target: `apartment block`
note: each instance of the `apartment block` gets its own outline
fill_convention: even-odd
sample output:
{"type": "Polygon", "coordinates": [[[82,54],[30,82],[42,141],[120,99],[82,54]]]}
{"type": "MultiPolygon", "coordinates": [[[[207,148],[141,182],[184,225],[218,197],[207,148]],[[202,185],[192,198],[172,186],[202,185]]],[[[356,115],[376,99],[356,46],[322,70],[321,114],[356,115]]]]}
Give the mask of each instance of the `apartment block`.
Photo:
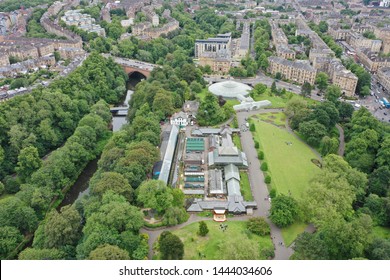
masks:
{"type": "Polygon", "coordinates": [[[369,49],[358,49],[356,52],[358,58],[361,63],[370,71],[374,73],[376,73],[380,68],[385,67],[389,67],[390,65],[390,58],[388,57],[381,57],[376,53],[373,52],[369,49]]]}
{"type": "Polygon", "coordinates": [[[283,78],[302,84],[306,82],[310,83],[312,85],[315,83],[316,71],[309,63],[308,61],[303,61],[299,60],[295,61],[291,61],[280,57],[271,56],[269,59],[269,72],[274,75],[279,72],[283,78]]]}
{"type": "Polygon", "coordinates": [[[390,92],[390,67],[383,67],[378,70],[377,75],[379,81],[381,85],[385,88],[388,93],[390,92]]]}
{"type": "Polygon", "coordinates": [[[347,43],[356,49],[361,48],[365,48],[370,49],[371,52],[379,52],[381,49],[382,45],[382,41],[380,40],[374,40],[366,38],[360,34],[356,32],[350,32],[350,34],[347,39],[347,43]]]}

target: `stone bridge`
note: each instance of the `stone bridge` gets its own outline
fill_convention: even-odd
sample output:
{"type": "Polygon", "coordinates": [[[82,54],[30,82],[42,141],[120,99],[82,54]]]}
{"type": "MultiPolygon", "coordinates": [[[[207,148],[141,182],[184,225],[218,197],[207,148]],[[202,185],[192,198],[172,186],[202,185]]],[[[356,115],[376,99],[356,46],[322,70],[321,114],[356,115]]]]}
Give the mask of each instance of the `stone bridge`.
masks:
{"type": "Polygon", "coordinates": [[[103,56],[107,58],[107,57],[111,57],[117,63],[122,66],[122,67],[126,73],[130,76],[137,73],[146,78],[148,78],[149,77],[151,72],[154,68],[158,66],[158,65],[153,64],[141,61],[131,59],[121,58],[109,55],[110,54],[104,54],[103,56]]]}

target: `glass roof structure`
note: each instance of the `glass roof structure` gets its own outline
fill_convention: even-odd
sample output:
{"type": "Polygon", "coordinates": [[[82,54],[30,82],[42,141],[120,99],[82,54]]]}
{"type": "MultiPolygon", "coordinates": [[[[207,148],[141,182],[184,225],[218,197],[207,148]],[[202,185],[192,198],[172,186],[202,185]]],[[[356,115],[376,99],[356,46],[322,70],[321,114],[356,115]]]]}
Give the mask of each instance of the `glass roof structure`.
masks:
{"type": "Polygon", "coordinates": [[[225,81],[213,84],[208,88],[211,93],[218,96],[221,96],[228,99],[233,99],[238,98],[239,95],[245,96],[249,96],[249,91],[253,88],[245,84],[234,81],[228,80],[230,81],[225,81]]]}

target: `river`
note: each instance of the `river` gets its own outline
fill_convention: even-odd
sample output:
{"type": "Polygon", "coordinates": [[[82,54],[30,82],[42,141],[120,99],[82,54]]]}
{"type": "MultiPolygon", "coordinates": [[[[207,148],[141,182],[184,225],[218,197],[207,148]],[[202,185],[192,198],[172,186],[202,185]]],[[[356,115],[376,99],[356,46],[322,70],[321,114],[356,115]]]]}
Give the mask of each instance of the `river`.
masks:
{"type": "MultiPolygon", "coordinates": [[[[131,76],[127,82],[126,86],[127,90],[127,94],[123,97],[126,97],[116,104],[116,107],[127,107],[133,93],[134,93],[135,87],[143,78],[144,77],[136,74],[138,73],[136,73],[132,75],[131,76]]],[[[112,125],[113,129],[113,132],[119,131],[122,127],[124,125],[127,123],[127,119],[125,115],[113,115],[112,125]]]]}
{"type": "MultiPolygon", "coordinates": [[[[73,204],[76,200],[84,195],[89,193],[89,181],[97,169],[97,163],[100,156],[94,160],[90,161],[79,176],[77,180],[69,190],[61,203],[58,207],[57,210],[66,205],[73,204]]],[[[136,75],[132,75],[129,79],[126,85],[127,90],[127,94],[122,99],[116,106],[120,106],[127,105],[132,95],[136,85],[142,80],[142,77],[136,75]]],[[[112,123],[114,132],[119,130],[123,125],[127,123],[126,116],[117,116],[113,115],[113,119],[112,123]]]]}
{"type": "Polygon", "coordinates": [[[79,176],[76,181],[70,189],[66,194],[60,205],[58,206],[57,210],[59,210],[64,206],[71,204],[84,195],[89,193],[89,187],[88,189],[90,179],[96,171],[97,169],[97,163],[99,159],[100,158],[96,158],[88,163],[87,165],[79,176]]]}

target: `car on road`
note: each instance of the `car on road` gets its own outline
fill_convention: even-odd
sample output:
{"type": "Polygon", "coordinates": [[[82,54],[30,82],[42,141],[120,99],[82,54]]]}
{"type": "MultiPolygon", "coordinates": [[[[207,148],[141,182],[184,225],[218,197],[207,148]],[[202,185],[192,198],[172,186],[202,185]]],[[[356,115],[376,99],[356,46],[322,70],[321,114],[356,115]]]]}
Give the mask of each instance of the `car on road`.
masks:
{"type": "Polygon", "coordinates": [[[385,113],[384,111],[384,115],[387,115],[386,111],[385,113]]]}

